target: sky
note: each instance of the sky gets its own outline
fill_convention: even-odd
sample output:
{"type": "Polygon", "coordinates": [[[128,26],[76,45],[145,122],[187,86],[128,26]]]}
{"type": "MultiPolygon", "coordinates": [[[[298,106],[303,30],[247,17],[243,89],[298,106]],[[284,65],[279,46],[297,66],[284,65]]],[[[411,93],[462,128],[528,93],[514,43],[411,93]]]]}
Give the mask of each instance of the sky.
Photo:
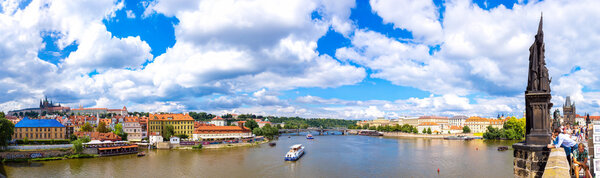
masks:
{"type": "Polygon", "coordinates": [[[546,61],[552,81],[551,85],[554,107],[561,110],[567,95],[576,103],[578,113],[599,115],[600,99],[600,58],[600,22],[599,0],[508,1],[466,0],[334,0],[267,0],[245,1],[226,0],[210,1],[178,0],[163,1],[65,0],[9,0],[0,2],[0,111],[37,107],[41,98],[47,97],[66,106],[121,108],[126,105],[129,111],[159,112],[203,111],[218,114],[232,113],[319,118],[366,119],[429,115],[448,116],[462,115],[492,117],[499,115],[523,116],[525,91],[527,80],[529,47],[533,43],[542,12],[546,51],[546,61]]]}

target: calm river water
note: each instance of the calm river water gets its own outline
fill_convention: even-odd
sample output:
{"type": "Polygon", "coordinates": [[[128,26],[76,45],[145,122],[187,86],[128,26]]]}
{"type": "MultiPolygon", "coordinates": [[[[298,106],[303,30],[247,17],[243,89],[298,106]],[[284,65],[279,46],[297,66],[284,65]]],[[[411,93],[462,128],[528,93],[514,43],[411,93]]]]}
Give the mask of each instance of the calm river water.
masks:
{"type": "Polygon", "coordinates": [[[144,158],[131,155],[85,159],[77,159],[41,162],[37,162],[29,164],[13,164],[3,165],[9,177],[150,177],[513,177],[512,149],[502,152],[497,151],[497,147],[504,145],[508,146],[515,142],[501,141],[488,141],[478,140],[466,141],[416,138],[401,138],[358,136],[315,136],[315,140],[308,140],[301,136],[281,136],[274,148],[264,144],[259,146],[213,150],[151,150],[144,158]],[[306,148],[306,154],[297,162],[283,162],[283,157],[290,146],[297,143],[303,143],[306,148]],[[436,173],[439,167],[440,173],[436,173]]]}

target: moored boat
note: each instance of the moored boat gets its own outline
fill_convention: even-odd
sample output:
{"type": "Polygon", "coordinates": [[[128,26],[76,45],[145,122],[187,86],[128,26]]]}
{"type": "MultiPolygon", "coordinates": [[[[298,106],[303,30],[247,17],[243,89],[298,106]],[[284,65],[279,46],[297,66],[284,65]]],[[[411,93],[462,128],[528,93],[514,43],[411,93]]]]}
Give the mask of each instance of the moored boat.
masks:
{"type": "Polygon", "coordinates": [[[361,130],[363,131],[360,131],[359,130],[358,135],[371,136],[383,136],[383,133],[377,131],[369,130],[361,130]]]}
{"type": "Polygon", "coordinates": [[[145,152],[140,152],[136,155],[139,157],[141,157],[145,156],[145,152]]]}
{"type": "Polygon", "coordinates": [[[295,161],[299,159],[304,153],[304,146],[301,144],[298,144],[291,146],[290,149],[285,156],[285,161],[295,161]]]}
{"type": "Polygon", "coordinates": [[[276,143],[275,142],[271,142],[270,144],[269,142],[269,146],[276,146],[276,143]]]}
{"type": "Polygon", "coordinates": [[[444,137],[444,139],[449,140],[472,140],[473,138],[462,135],[458,135],[460,136],[452,136],[444,137]]]}
{"type": "Polygon", "coordinates": [[[313,139],[315,138],[311,135],[313,134],[308,134],[306,137],[306,139],[313,139]]]}

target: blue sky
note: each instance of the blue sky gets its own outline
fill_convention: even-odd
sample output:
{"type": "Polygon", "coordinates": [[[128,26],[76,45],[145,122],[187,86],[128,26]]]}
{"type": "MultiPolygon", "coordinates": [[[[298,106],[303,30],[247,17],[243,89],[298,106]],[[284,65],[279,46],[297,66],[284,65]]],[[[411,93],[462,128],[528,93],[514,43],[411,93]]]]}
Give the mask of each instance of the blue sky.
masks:
{"type": "Polygon", "coordinates": [[[500,114],[521,116],[523,111],[523,91],[525,87],[528,49],[533,40],[541,12],[545,10],[546,55],[551,77],[555,106],[560,106],[568,94],[578,103],[579,111],[594,113],[600,105],[599,84],[594,66],[600,65],[594,58],[598,52],[593,47],[596,42],[582,36],[595,35],[600,27],[587,25],[599,15],[591,7],[598,2],[520,1],[451,0],[417,1],[357,0],[335,1],[225,1],[209,2],[117,1],[46,2],[33,1],[7,1],[1,4],[0,28],[7,35],[0,38],[10,43],[0,45],[0,59],[19,68],[28,67],[28,73],[17,69],[0,69],[0,94],[0,109],[4,111],[35,106],[37,100],[45,96],[69,106],[129,108],[136,111],[165,112],[204,111],[215,113],[251,113],[269,115],[358,119],[370,119],[383,116],[390,117],[430,115],[476,115],[490,117],[500,114]]]}

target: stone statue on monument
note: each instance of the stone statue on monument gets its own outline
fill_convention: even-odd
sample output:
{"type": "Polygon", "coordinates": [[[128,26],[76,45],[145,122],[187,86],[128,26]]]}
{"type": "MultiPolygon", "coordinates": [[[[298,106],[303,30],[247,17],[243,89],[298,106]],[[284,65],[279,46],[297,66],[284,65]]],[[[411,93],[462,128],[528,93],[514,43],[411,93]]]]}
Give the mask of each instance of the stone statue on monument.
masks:
{"type": "Polygon", "coordinates": [[[543,18],[540,18],[538,29],[534,42],[529,49],[530,54],[529,59],[528,81],[525,93],[525,102],[526,130],[525,141],[513,144],[514,152],[514,171],[515,177],[541,177],[548,159],[539,159],[539,157],[548,157],[550,153],[547,144],[551,142],[551,128],[557,126],[557,121],[559,113],[555,112],[555,120],[552,119],[551,109],[553,105],[551,102],[550,84],[551,80],[549,76],[544,54],[545,50],[545,45],[543,39],[544,35],[542,30],[543,24],[543,18]]]}

